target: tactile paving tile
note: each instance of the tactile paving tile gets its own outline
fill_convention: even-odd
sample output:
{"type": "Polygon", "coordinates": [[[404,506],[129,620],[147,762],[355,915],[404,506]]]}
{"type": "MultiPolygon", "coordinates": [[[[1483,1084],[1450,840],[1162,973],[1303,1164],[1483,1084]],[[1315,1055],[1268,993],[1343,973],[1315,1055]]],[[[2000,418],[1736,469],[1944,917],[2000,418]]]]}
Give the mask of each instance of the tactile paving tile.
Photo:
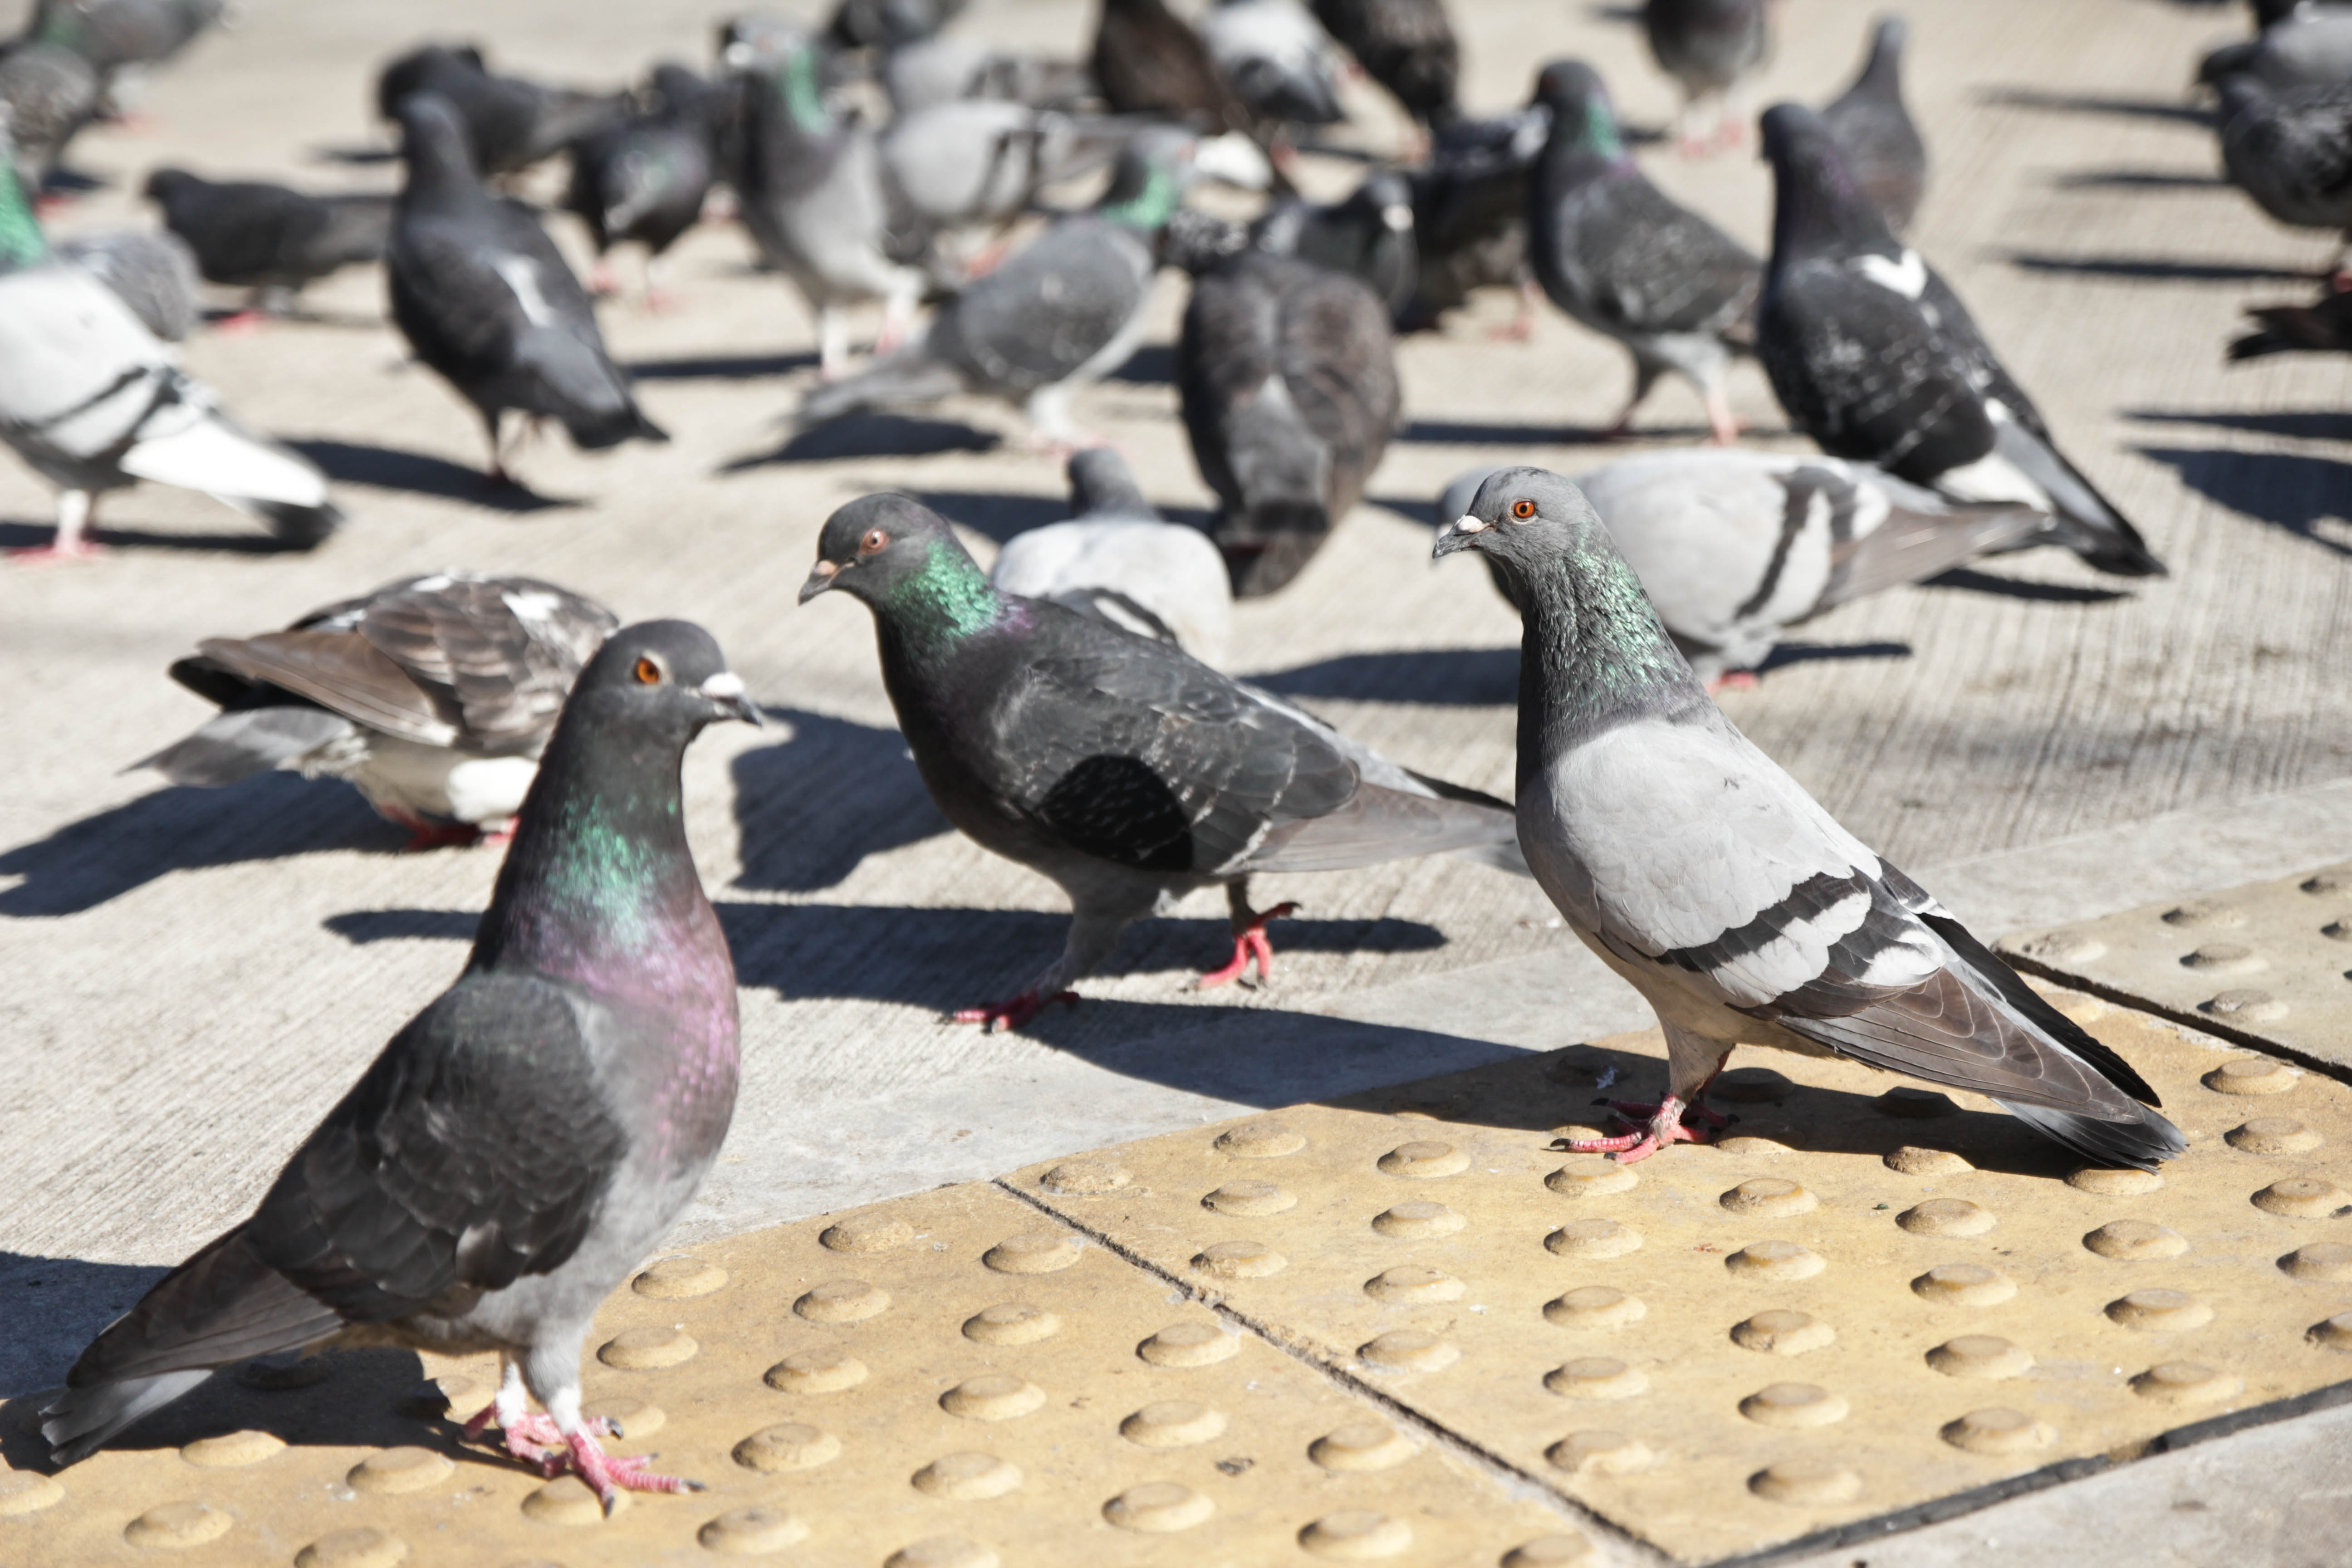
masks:
{"type": "Polygon", "coordinates": [[[1631,1036],[1335,1103],[1301,1107],[1103,1152],[1087,1184],[1038,1167],[1013,1180],[1075,1223],[1507,1465],[1536,1476],[1681,1560],[1709,1562],[1926,1505],[2082,1456],[2130,1457],[2169,1430],[2248,1413],[2352,1377],[2352,1196],[2334,1181],[2352,1136],[2352,1093],[2340,1084],[2070,992],[2059,1004],[2140,1067],[2189,1138],[2189,1152],[2162,1173],[2072,1171],[2066,1155],[1986,1101],[1917,1089],[1850,1064],[1743,1050],[1717,1102],[1741,1118],[1718,1146],[1682,1145],[1630,1167],[1549,1147],[1594,1117],[1595,1088],[1654,1099],[1664,1076],[1658,1036],[1631,1036]]]}
{"type": "MultiPolygon", "coordinates": [[[[1237,1568],[1329,1560],[1438,1565],[1581,1563],[1590,1550],[1559,1504],[1521,1498],[1406,1423],[996,1187],[982,1183],[754,1234],[658,1261],[607,1303],[588,1342],[587,1407],[620,1416],[629,1436],[614,1451],[659,1451],[662,1469],[707,1482],[702,1495],[631,1497],[609,1521],[576,1479],[554,1482],[456,1443],[454,1422],[431,1416],[445,1394],[461,1419],[488,1398],[496,1369],[488,1358],[425,1360],[438,1387],[414,1386],[415,1358],[383,1352],[327,1357],[328,1378],[288,1394],[262,1394],[223,1378],[158,1424],[51,1479],[29,1468],[0,1472],[0,1563],[25,1568],[131,1563],[388,1568],[396,1563],[498,1565],[700,1563],[740,1556],[845,1568],[975,1568],[1128,1563],[1237,1568]],[[387,1447],[316,1436],[357,1426],[387,1447]],[[272,1399],[295,1416],[255,1419],[272,1399]],[[406,1382],[362,1375],[389,1363],[406,1382]]],[[[16,1401],[5,1422],[11,1460],[29,1464],[31,1400],[16,1401]]]]}
{"type": "Polygon", "coordinates": [[[2352,1065],[2352,862],[2188,900],[2168,901],[2065,927],[2012,936],[1999,945],[2036,970],[2239,1038],[2272,1043],[2318,1059],[2352,1065]]]}

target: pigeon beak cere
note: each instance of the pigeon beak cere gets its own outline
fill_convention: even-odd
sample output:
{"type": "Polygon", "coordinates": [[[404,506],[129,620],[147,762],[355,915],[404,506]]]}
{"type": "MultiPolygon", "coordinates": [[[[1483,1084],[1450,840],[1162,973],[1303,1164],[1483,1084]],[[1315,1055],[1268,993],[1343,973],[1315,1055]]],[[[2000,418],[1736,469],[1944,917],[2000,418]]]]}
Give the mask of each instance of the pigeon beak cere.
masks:
{"type": "Polygon", "coordinates": [[[1490,525],[1473,515],[1465,514],[1438,532],[1433,549],[1433,560],[1474,547],[1476,536],[1487,531],[1490,525]]]}
{"type": "Polygon", "coordinates": [[[745,686],[740,677],[730,670],[722,670],[707,678],[698,688],[701,695],[712,701],[724,717],[745,722],[755,728],[764,728],[764,721],[759,709],[745,694],[745,686]]]}
{"type": "Polygon", "coordinates": [[[798,595],[798,603],[804,605],[815,596],[834,587],[841,566],[835,562],[820,559],[815,563],[798,595]]]}

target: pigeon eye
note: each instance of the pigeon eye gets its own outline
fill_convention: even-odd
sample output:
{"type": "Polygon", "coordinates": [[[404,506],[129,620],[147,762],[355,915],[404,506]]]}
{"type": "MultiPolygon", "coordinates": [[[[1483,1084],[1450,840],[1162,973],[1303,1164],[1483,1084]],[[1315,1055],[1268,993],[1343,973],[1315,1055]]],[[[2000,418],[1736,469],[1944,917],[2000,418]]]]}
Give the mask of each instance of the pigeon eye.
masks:
{"type": "Polygon", "coordinates": [[[886,531],[878,527],[867,531],[859,542],[859,553],[876,553],[884,549],[889,542],[889,537],[886,531]]]}
{"type": "Polygon", "coordinates": [[[1514,519],[1524,521],[1534,517],[1538,509],[1536,503],[1527,499],[1521,499],[1512,504],[1511,514],[1514,519]]]}
{"type": "Polygon", "coordinates": [[[663,678],[663,673],[658,664],[651,657],[641,657],[633,668],[633,678],[639,683],[648,685],[659,683],[663,678]]]}

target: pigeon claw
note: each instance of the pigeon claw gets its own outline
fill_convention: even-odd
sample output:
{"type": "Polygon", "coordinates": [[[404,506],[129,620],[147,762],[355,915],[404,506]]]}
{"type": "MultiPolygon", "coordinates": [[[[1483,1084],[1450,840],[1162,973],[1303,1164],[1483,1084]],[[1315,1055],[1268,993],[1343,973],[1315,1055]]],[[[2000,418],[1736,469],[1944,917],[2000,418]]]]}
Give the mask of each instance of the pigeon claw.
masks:
{"type": "Polygon", "coordinates": [[[1201,974],[1192,984],[1192,990],[1212,989],[1243,978],[1255,962],[1261,981],[1271,979],[1274,973],[1273,952],[1265,928],[1271,921],[1291,915],[1300,907],[1295,902],[1286,901],[1238,923],[1234,931],[1234,952],[1231,961],[1222,968],[1201,974]]]}
{"type": "Polygon", "coordinates": [[[567,1460],[559,1462],[557,1468],[572,1468],[598,1495],[607,1518],[615,1510],[622,1491],[646,1491],[676,1495],[706,1489],[703,1484],[690,1479],[651,1473],[646,1468],[656,1456],[606,1456],[593,1435],[584,1428],[566,1437],[567,1460]]]}
{"type": "Polygon", "coordinates": [[[1021,1028],[1033,1020],[1047,1006],[1058,1003],[1075,1006],[1079,998],[1075,991],[1067,989],[1046,996],[1034,987],[1008,1000],[958,1010],[950,1016],[952,1022],[982,1024],[988,1033],[1021,1028]]]}
{"type": "Polygon", "coordinates": [[[1633,1121],[1634,1130],[1623,1134],[1590,1140],[1563,1140],[1558,1146],[1570,1152],[1613,1154],[1617,1163],[1631,1164],[1652,1155],[1678,1142],[1707,1142],[1711,1133],[1685,1126],[1682,1120],[1686,1113],[1695,1114],[1713,1127],[1725,1126],[1727,1119],[1701,1106],[1688,1106],[1671,1095],[1659,1106],[1612,1104],[1622,1119],[1631,1121],[1633,1115],[1647,1115],[1647,1126],[1633,1121]]]}

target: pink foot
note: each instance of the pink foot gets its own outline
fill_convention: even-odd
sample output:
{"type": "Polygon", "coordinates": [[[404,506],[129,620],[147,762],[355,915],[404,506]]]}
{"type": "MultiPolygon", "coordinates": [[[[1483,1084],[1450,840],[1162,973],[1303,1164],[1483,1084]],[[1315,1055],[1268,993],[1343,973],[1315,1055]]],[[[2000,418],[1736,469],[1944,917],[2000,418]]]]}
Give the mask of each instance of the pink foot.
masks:
{"type": "Polygon", "coordinates": [[[650,314],[665,314],[677,309],[679,303],[678,297],[667,291],[649,289],[644,296],[643,302],[645,310],[650,314]]]}
{"type": "Polygon", "coordinates": [[[503,826],[491,830],[476,829],[477,837],[475,842],[478,847],[502,848],[510,845],[516,830],[516,822],[510,818],[503,826]]]}
{"type": "Polygon", "coordinates": [[[1710,1129],[1720,1129],[1728,1125],[1731,1119],[1696,1101],[1685,1105],[1678,1101],[1670,1100],[1663,1104],[1611,1100],[1602,1102],[1632,1125],[1651,1121],[1664,1113],[1669,1105],[1678,1106],[1681,1116],[1696,1120],[1710,1129]]]}
{"type": "Polygon", "coordinates": [[[570,1466],[599,1496],[609,1518],[623,1490],[679,1494],[707,1489],[701,1482],[651,1473],[645,1468],[655,1456],[606,1456],[593,1436],[583,1430],[568,1438],[570,1466]]]}
{"type": "Polygon", "coordinates": [[[248,309],[222,319],[215,324],[215,331],[224,334],[234,335],[246,334],[259,331],[270,321],[268,312],[259,310],[248,309]]]}
{"type": "MultiPolygon", "coordinates": [[[[1710,1135],[1682,1125],[1686,1107],[1670,1095],[1658,1108],[1646,1127],[1620,1135],[1590,1140],[1564,1140],[1557,1146],[1570,1152],[1613,1153],[1618,1163],[1633,1163],[1679,1142],[1706,1142],[1710,1135]]],[[[1695,1106],[1696,1110],[1720,1125],[1723,1119],[1695,1106]]],[[[1627,1110],[1648,1111],[1653,1108],[1628,1106],[1627,1110]]]]}
{"type": "Polygon", "coordinates": [[[1759,678],[1752,670],[1731,671],[1707,682],[1707,689],[1711,697],[1730,690],[1758,689],[1761,684],[1759,678]]]}
{"type": "Polygon", "coordinates": [[[1223,967],[1200,975],[1193,983],[1192,989],[1201,990],[1214,988],[1244,977],[1254,960],[1261,980],[1270,979],[1274,973],[1273,953],[1265,929],[1268,921],[1295,913],[1299,906],[1287,900],[1255,916],[1234,932],[1234,949],[1231,961],[1223,967]]]}
{"type": "Polygon", "coordinates": [[[1065,990],[1049,996],[1042,996],[1037,990],[1032,988],[1009,1000],[958,1010],[950,1015],[950,1022],[982,1024],[989,1033],[1023,1027],[1041,1013],[1045,1006],[1058,1003],[1075,1006],[1079,999],[1076,991],[1065,990]]]}
{"type": "Polygon", "coordinates": [[[592,297],[602,299],[613,296],[619,292],[619,285],[614,269],[606,261],[600,259],[592,267],[584,282],[585,289],[592,297]]]}
{"type": "Polygon", "coordinates": [[[92,560],[108,553],[103,546],[85,540],[70,545],[52,544],[8,549],[5,553],[21,566],[40,567],[92,560]]]}
{"type": "Polygon", "coordinates": [[[1531,316],[1521,315],[1506,323],[1490,329],[1488,335],[1491,341],[1518,342],[1524,343],[1530,341],[1533,335],[1531,316]]]}

